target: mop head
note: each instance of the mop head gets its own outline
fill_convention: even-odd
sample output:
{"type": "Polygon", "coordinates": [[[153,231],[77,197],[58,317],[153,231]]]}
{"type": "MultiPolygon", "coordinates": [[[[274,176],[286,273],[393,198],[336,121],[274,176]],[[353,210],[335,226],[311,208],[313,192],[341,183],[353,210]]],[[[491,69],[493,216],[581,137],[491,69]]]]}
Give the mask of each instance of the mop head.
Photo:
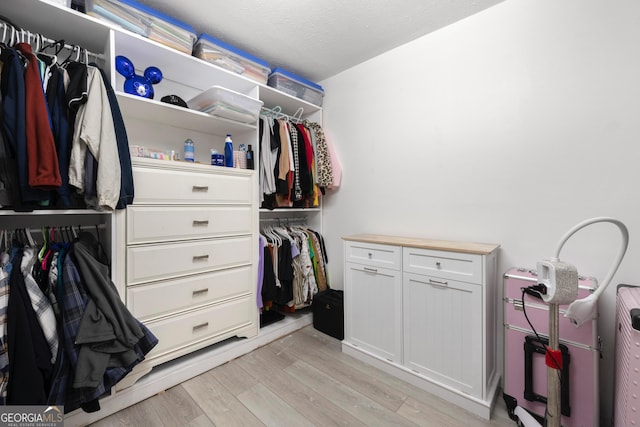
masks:
{"type": "Polygon", "coordinates": [[[546,293],[541,294],[544,302],[558,304],[568,304],[573,302],[577,298],[578,292],[578,275],[577,268],[569,263],[563,262],[557,259],[545,259],[537,262],[538,279],[538,283],[546,288],[546,293]]]}

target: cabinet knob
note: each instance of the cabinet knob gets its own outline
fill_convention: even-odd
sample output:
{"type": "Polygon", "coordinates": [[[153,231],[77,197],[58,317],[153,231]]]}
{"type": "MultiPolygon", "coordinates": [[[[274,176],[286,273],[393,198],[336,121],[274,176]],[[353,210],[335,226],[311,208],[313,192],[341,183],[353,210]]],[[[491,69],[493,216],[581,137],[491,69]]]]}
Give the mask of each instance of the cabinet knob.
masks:
{"type": "Polygon", "coordinates": [[[440,268],[441,267],[441,263],[438,261],[435,263],[437,268],[440,268]]]}
{"type": "Polygon", "coordinates": [[[372,253],[368,253],[368,258],[371,259],[372,257],[372,253]]]}

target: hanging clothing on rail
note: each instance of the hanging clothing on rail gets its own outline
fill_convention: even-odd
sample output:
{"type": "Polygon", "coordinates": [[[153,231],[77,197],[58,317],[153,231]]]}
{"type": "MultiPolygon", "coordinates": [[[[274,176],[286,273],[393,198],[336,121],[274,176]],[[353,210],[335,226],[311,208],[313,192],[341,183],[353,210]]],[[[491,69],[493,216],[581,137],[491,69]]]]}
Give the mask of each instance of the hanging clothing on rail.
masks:
{"type": "Polygon", "coordinates": [[[12,266],[10,278],[10,292],[7,310],[8,324],[8,338],[7,343],[9,363],[9,374],[6,404],[11,405],[45,405],[47,401],[47,396],[53,372],[53,366],[51,362],[51,352],[30,301],[21,267],[23,252],[19,246],[13,246],[12,251],[12,266]]]}
{"type": "Polygon", "coordinates": [[[48,201],[48,192],[33,188],[29,184],[29,174],[27,150],[26,111],[26,94],[24,74],[24,64],[20,55],[15,49],[5,46],[1,49],[0,56],[3,65],[1,77],[2,107],[3,142],[5,143],[5,157],[4,162],[11,162],[14,167],[3,169],[3,180],[5,187],[12,190],[11,206],[20,211],[24,205],[33,203],[38,204],[48,201]]]}
{"type": "Polygon", "coordinates": [[[264,242],[264,256],[263,269],[261,273],[262,281],[259,286],[265,307],[270,307],[272,303],[288,312],[311,304],[314,296],[317,292],[328,288],[327,267],[324,244],[320,243],[321,234],[303,226],[266,226],[261,229],[261,238],[264,242]]]}
{"type": "Polygon", "coordinates": [[[30,45],[26,43],[19,43],[14,47],[26,57],[28,62],[24,73],[25,91],[26,121],[25,121],[28,167],[28,183],[31,188],[46,190],[51,190],[61,186],[61,181],[57,155],[43,90],[43,84],[37,58],[33,53],[30,45]]]}
{"type": "Polygon", "coordinates": [[[259,121],[261,160],[259,176],[260,180],[261,202],[263,208],[273,209],[278,208],[306,208],[319,206],[321,194],[324,194],[324,185],[331,181],[332,174],[331,163],[324,134],[319,124],[305,121],[301,123],[295,123],[291,120],[276,118],[263,114],[259,121]],[[321,159],[319,163],[316,153],[319,149],[321,153],[321,159]],[[320,166],[322,173],[322,179],[318,177],[320,166]],[[271,150],[264,150],[267,146],[271,150]]]}
{"type": "Polygon", "coordinates": [[[82,232],[76,237],[67,236],[67,242],[53,242],[53,233],[43,230],[44,242],[41,248],[36,247],[29,233],[22,233],[30,239],[28,244],[15,239],[9,255],[0,248],[0,319],[0,329],[7,328],[6,340],[0,340],[0,400],[7,404],[63,404],[66,412],[81,408],[88,412],[100,410],[99,399],[130,372],[158,342],[157,338],[127,310],[110,278],[108,261],[99,240],[92,233],[82,232]]]}
{"type": "Polygon", "coordinates": [[[10,207],[16,210],[30,210],[46,207],[87,207],[99,210],[121,209],[132,203],[134,194],[131,163],[125,126],[113,89],[101,70],[85,63],[68,59],[60,66],[54,62],[55,56],[36,52],[29,43],[21,42],[12,47],[2,45],[0,50],[2,121],[3,134],[0,143],[0,165],[4,166],[0,172],[0,207],[10,207]],[[70,184],[77,190],[71,191],[70,184]]]}
{"type": "Polygon", "coordinates": [[[96,208],[115,209],[120,197],[120,189],[121,173],[116,135],[109,101],[101,75],[97,68],[89,66],[87,70],[87,102],[79,107],[74,130],[69,172],[69,181],[79,192],[84,193],[85,187],[85,169],[86,153],[88,149],[98,163],[97,174],[97,197],[96,208]]]}

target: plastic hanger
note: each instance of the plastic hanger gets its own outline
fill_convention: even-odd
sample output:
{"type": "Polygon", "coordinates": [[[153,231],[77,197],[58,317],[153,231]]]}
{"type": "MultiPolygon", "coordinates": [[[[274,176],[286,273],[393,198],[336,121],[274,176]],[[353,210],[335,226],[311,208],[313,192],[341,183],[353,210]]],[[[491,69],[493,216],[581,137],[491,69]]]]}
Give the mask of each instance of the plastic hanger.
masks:
{"type": "Polygon", "coordinates": [[[49,226],[45,227],[43,226],[42,228],[43,244],[38,254],[38,259],[41,263],[43,261],[49,247],[49,226]]]}

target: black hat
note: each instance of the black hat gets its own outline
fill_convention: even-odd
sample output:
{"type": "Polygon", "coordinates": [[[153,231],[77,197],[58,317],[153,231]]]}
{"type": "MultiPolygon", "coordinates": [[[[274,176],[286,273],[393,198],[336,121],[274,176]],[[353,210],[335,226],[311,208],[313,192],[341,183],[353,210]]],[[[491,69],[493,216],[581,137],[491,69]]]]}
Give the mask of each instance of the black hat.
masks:
{"type": "Polygon", "coordinates": [[[183,99],[176,95],[167,95],[161,98],[162,103],[163,102],[178,106],[185,108],[189,108],[187,104],[183,99]]]}

